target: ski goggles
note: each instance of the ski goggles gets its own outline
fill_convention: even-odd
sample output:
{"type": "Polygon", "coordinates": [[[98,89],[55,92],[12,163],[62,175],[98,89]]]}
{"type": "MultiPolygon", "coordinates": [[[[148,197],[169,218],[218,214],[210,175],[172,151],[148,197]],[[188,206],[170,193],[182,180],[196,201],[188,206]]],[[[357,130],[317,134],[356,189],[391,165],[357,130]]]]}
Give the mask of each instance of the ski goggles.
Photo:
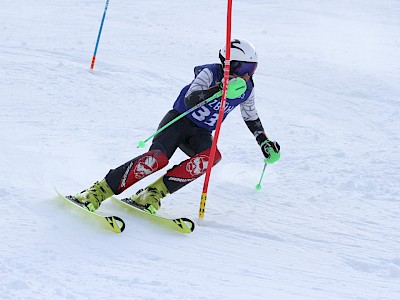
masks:
{"type": "Polygon", "coordinates": [[[248,75],[251,76],[254,74],[258,64],[257,62],[248,62],[236,61],[232,61],[231,64],[231,72],[239,76],[242,76],[246,74],[250,74],[248,75]]]}

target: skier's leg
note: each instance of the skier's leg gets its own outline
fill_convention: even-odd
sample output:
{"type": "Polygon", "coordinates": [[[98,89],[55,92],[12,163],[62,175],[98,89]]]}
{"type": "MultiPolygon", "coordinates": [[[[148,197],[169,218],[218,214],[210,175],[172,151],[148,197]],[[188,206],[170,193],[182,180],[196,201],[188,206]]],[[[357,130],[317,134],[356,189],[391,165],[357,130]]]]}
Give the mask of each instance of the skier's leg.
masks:
{"type": "MultiPolygon", "coordinates": [[[[103,180],[95,183],[92,187],[74,196],[78,201],[85,203],[89,210],[93,211],[97,209],[104,200],[113,195],[118,195],[137,182],[147,176],[159,170],[167,165],[168,161],[179,145],[180,133],[183,126],[177,122],[154,137],[150,151],[137,157],[114,169],[110,170],[103,180]]],[[[171,110],[166,115],[160,123],[159,128],[163,126],[176,117],[177,111],[171,110]]]]}
{"type": "MultiPolygon", "coordinates": [[[[186,119],[186,128],[184,136],[179,146],[190,158],[173,167],[163,176],[145,188],[138,191],[138,192],[130,198],[138,204],[148,207],[153,214],[161,205],[160,200],[168,194],[176,191],[197,178],[204,174],[207,168],[212,144],[212,136],[210,131],[199,127],[192,122],[186,119]]],[[[217,148],[215,156],[214,165],[220,161],[221,155],[217,148]]]]}
{"type": "MultiPolygon", "coordinates": [[[[210,153],[211,149],[207,149],[197,154],[175,166],[171,169],[163,176],[163,180],[168,190],[171,194],[175,192],[196,179],[205,173],[207,169],[209,160],[210,153]]],[[[221,154],[217,148],[215,155],[213,166],[215,166],[222,158],[221,154]]]]}
{"type": "MultiPolygon", "coordinates": [[[[148,186],[144,189],[140,190],[130,198],[136,203],[146,207],[153,213],[159,208],[161,204],[160,200],[168,194],[173,193],[199,177],[206,172],[208,164],[210,152],[211,148],[201,152],[175,166],[164,175],[148,186]]],[[[215,156],[214,165],[218,163],[221,159],[221,155],[217,148],[215,156]]]]}
{"type": "MultiPolygon", "coordinates": [[[[153,138],[152,143],[150,150],[161,150],[167,157],[169,159],[171,158],[181,142],[182,136],[184,136],[187,121],[184,117],[183,119],[179,120],[159,133],[153,138]]],[[[179,112],[173,109],[167,113],[159,124],[158,129],[159,129],[171,121],[178,116],[179,116],[179,112]]]]}
{"type": "Polygon", "coordinates": [[[96,183],[88,189],[76,194],[75,197],[78,201],[84,203],[90,211],[94,211],[100,206],[101,202],[113,195],[118,195],[138,181],[164,167],[168,164],[168,158],[161,150],[151,150],[129,161],[115,169],[110,170],[103,180],[96,183]]]}
{"type": "Polygon", "coordinates": [[[117,195],[121,193],[134,184],[147,176],[165,167],[168,163],[168,159],[166,155],[160,150],[151,150],[129,161],[115,169],[110,170],[105,179],[115,195],[117,195]]]}
{"type": "MultiPolygon", "coordinates": [[[[191,158],[172,168],[164,176],[164,180],[170,193],[172,193],[178,190],[190,182],[196,179],[206,172],[212,145],[212,137],[211,132],[205,129],[197,127],[192,129],[192,135],[183,143],[179,145],[179,148],[191,158]]],[[[222,157],[218,149],[217,149],[215,154],[214,165],[220,161],[222,157]]]]}

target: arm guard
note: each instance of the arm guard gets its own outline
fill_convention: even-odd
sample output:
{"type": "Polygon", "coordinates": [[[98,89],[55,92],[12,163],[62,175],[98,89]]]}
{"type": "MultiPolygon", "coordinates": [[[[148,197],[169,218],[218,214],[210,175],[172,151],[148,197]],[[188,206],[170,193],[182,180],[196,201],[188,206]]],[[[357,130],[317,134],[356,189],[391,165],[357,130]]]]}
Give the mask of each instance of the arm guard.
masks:
{"type": "Polygon", "coordinates": [[[262,124],[259,118],[255,119],[257,120],[245,121],[245,122],[251,132],[252,132],[256,139],[258,144],[261,145],[266,139],[267,141],[267,137],[266,135],[262,124]]]}

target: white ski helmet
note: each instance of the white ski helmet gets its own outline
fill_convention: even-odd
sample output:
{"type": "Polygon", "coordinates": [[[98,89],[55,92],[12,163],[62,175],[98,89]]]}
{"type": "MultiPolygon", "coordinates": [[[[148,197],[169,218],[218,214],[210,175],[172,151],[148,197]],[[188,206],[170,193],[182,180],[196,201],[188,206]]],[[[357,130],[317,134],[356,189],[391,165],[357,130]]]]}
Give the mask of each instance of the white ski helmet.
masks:
{"type": "MultiPolygon", "coordinates": [[[[254,62],[258,63],[258,57],[255,48],[252,43],[249,42],[243,39],[235,39],[231,41],[231,47],[230,60],[233,61],[254,62]]],[[[222,63],[223,64],[224,64],[226,55],[226,45],[224,45],[219,51],[219,57],[222,63]]]]}

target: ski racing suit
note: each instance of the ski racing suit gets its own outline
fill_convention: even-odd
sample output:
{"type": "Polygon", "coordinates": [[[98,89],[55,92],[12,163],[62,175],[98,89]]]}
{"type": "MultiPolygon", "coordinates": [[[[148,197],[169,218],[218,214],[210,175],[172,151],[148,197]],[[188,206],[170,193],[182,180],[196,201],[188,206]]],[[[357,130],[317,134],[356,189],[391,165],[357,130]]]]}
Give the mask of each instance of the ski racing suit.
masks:
{"type": "MultiPolygon", "coordinates": [[[[221,96],[199,107],[189,114],[174,123],[156,135],[153,140],[149,151],[129,161],[117,168],[110,170],[105,179],[115,194],[119,194],[143,178],[165,167],[178,147],[190,158],[169,169],[163,177],[163,181],[169,192],[173,193],[205,173],[207,169],[212,142],[212,131],[216,128],[221,102],[221,96]]],[[[223,68],[221,64],[208,64],[195,67],[194,72],[195,76],[194,80],[183,88],[173,105],[173,109],[168,112],[161,121],[158,128],[160,128],[178,116],[221,90],[221,83],[223,79],[223,68]]],[[[240,105],[241,113],[244,121],[259,143],[259,136],[264,136],[264,130],[256,110],[255,104],[254,83],[252,77],[247,82],[247,89],[241,96],[235,99],[227,99],[223,119],[235,108],[240,105]]],[[[221,154],[217,148],[215,156],[214,165],[221,160],[221,154]]]]}

